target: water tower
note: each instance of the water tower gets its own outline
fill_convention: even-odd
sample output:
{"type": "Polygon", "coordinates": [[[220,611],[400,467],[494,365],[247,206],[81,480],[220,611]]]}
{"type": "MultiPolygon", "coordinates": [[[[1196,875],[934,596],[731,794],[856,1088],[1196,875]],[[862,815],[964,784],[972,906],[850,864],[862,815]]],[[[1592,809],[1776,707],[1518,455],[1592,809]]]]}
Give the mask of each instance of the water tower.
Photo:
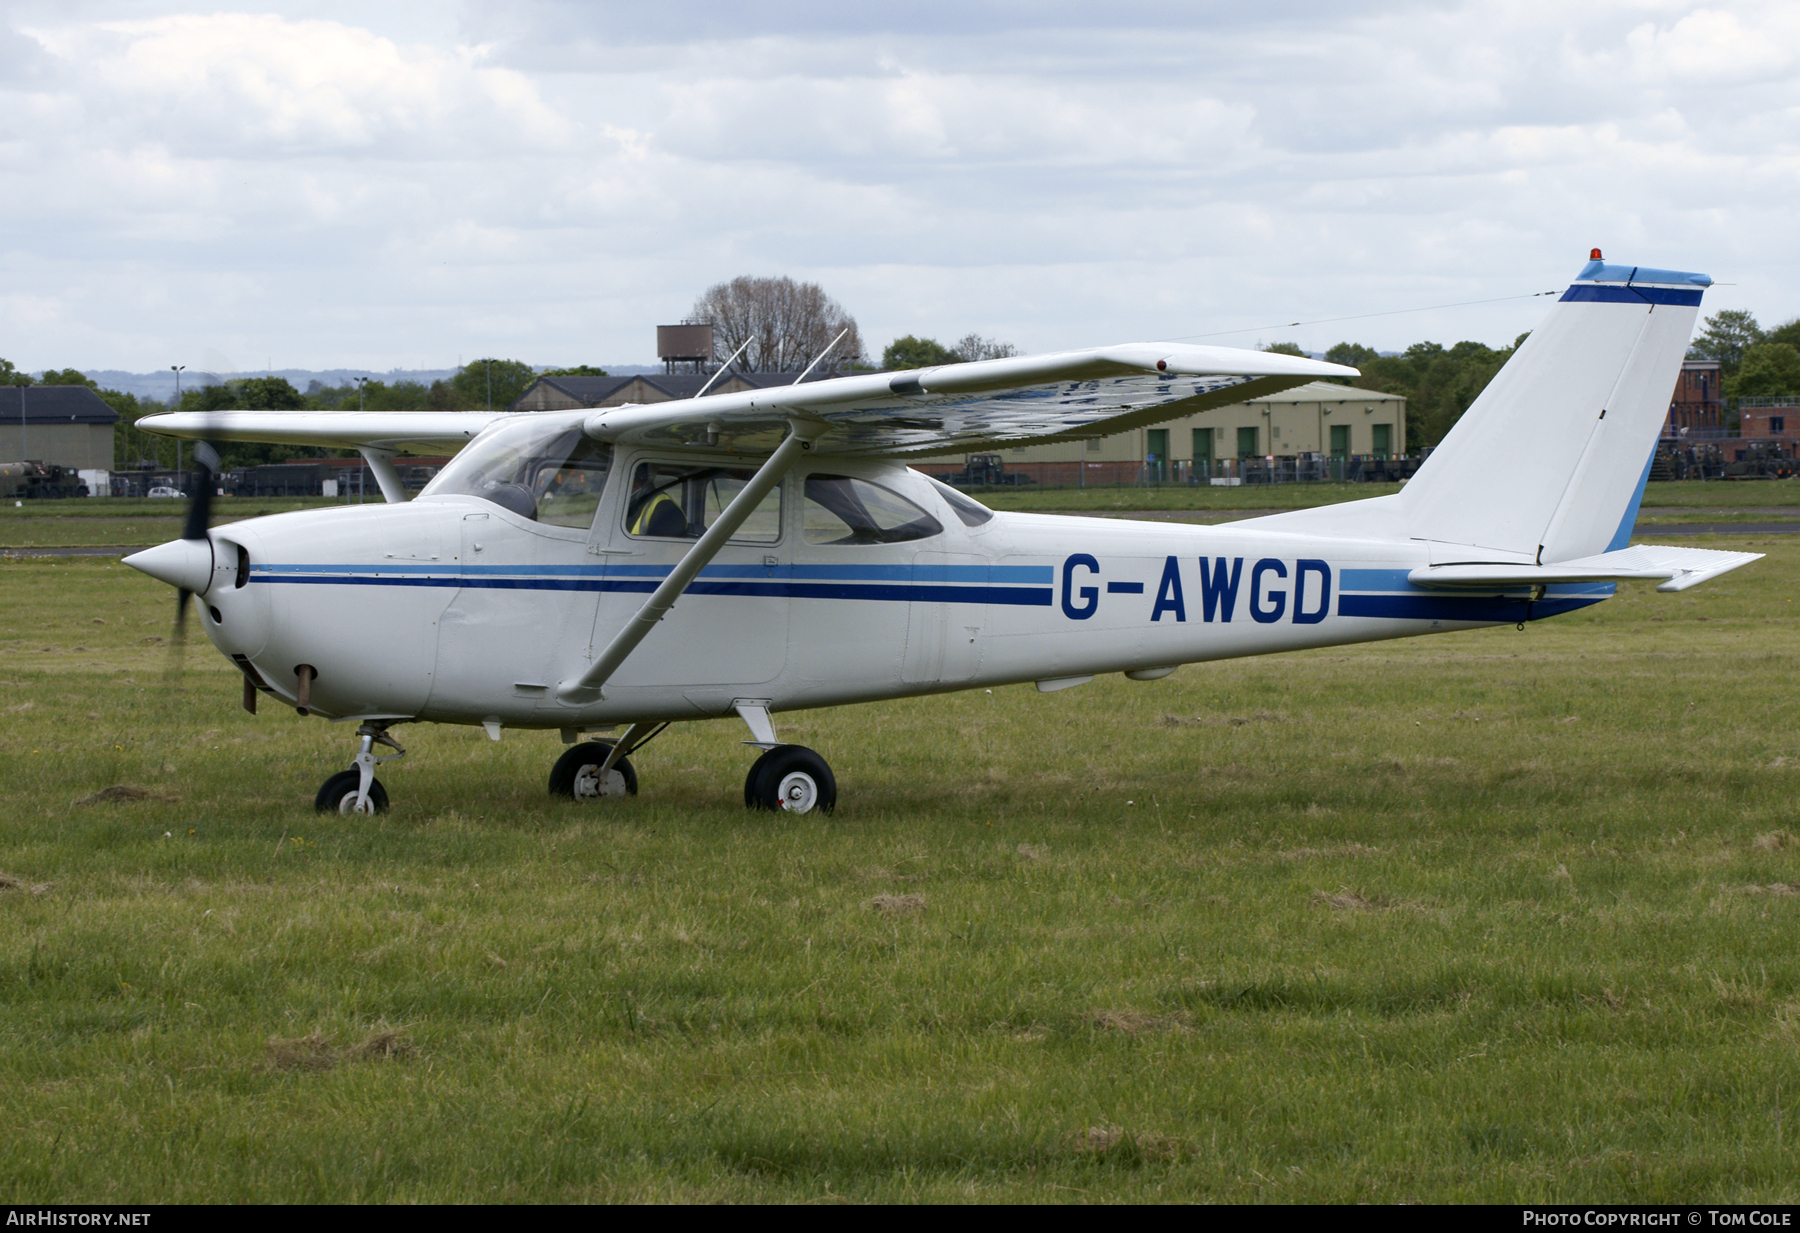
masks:
{"type": "Polygon", "coordinates": [[[665,365],[665,374],[673,374],[686,372],[705,373],[713,360],[713,325],[709,323],[685,323],[674,325],[658,325],[657,330],[658,353],[665,365]]]}

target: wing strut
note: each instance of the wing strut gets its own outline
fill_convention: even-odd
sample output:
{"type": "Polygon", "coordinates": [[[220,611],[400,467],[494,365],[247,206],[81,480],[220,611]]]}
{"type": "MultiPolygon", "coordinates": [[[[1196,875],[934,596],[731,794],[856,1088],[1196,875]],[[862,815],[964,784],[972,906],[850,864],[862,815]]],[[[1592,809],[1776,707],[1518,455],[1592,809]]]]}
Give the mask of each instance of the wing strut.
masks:
{"type": "Polygon", "coordinates": [[[795,462],[830,425],[815,421],[791,421],[788,436],[625,625],[588,669],[578,678],[558,684],[556,698],[570,705],[584,705],[600,699],[602,686],[673,605],[677,598],[734,534],[762,500],[782,479],[795,462]]]}
{"type": "Polygon", "coordinates": [[[385,501],[389,503],[402,503],[408,499],[401,479],[393,463],[396,451],[360,446],[359,450],[377,481],[385,501]]]}

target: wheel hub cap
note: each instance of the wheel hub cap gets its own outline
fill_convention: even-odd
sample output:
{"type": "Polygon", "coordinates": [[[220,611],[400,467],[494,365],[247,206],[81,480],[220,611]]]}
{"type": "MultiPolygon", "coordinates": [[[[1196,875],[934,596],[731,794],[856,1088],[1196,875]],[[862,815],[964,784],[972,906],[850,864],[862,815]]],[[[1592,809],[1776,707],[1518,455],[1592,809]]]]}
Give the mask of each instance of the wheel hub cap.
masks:
{"type": "Polygon", "coordinates": [[[616,768],[609,769],[603,779],[599,766],[591,764],[582,768],[574,778],[574,795],[577,800],[589,800],[612,797],[626,796],[626,786],[623,774],[616,768]]]}
{"type": "Polygon", "coordinates": [[[794,772],[782,778],[778,790],[778,798],[782,809],[798,813],[810,812],[818,801],[818,788],[812,777],[802,772],[794,772]]]}

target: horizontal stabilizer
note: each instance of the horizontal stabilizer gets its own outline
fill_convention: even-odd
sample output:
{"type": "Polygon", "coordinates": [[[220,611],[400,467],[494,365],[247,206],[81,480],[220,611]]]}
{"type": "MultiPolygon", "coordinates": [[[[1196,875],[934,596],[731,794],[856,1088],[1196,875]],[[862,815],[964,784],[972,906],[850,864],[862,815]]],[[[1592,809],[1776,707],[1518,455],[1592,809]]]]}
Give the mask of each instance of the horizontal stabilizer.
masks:
{"type": "Polygon", "coordinates": [[[1587,557],[1548,565],[1452,564],[1420,568],[1410,572],[1407,579],[1416,586],[1444,589],[1493,589],[1565,583],[1645,580],[1662,582],[1657,591],[1678,592],[1761,558],[1763,554],[1651,545],[1638,545],[1587,557]]]}

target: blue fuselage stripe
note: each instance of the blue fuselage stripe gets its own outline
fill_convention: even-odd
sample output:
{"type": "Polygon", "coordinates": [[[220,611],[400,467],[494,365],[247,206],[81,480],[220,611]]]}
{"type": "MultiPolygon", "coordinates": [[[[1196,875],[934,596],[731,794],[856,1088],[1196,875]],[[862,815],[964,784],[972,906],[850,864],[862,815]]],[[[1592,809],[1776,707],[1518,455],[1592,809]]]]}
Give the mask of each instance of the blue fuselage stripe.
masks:
{"type": "MultiPolygon", "coordinates": [[[[918,564],[891,565],[713,564],[702,570],[700,578],[752,578],[818,581],[860,581],[979,584],[1054,584],[1053,566],[918,564]]],[[[602,563],[590,565],[456,565],[385,562],[378,565],[312,564],[270,564],[253,566],[252,575],[353,575],[387,577],[398,575],[448,576],[465,580],[488,576],[544,578],[665,578],[673,567],[667,564],[602,563]]]]}
{"type": "MultiPolygon", "coordinates": [[[[1051,588],[998,587],[891,583],[834,583],[822,582],[697,580],[686,588],[686,594],[814,599],[835,599],[990,604],[1050,607],[1054,599],[1051,588]]],[[[441,577],[307,574],[251,576],[253,582],[268,584],[427,587],[649,594],[656,589],[659,579],[579,577],[441,577]]]]}
{"type": "Polygon", "coordinates": [[[1389,595],[1341,594],[1338,601],[1338,616],[1417,620],[1510,623],[1554,616],[1599,602],[1601,598],[1572,597],[1538,600],[1491,597],[1446,597],[1431,595],[1389,595]]]}

